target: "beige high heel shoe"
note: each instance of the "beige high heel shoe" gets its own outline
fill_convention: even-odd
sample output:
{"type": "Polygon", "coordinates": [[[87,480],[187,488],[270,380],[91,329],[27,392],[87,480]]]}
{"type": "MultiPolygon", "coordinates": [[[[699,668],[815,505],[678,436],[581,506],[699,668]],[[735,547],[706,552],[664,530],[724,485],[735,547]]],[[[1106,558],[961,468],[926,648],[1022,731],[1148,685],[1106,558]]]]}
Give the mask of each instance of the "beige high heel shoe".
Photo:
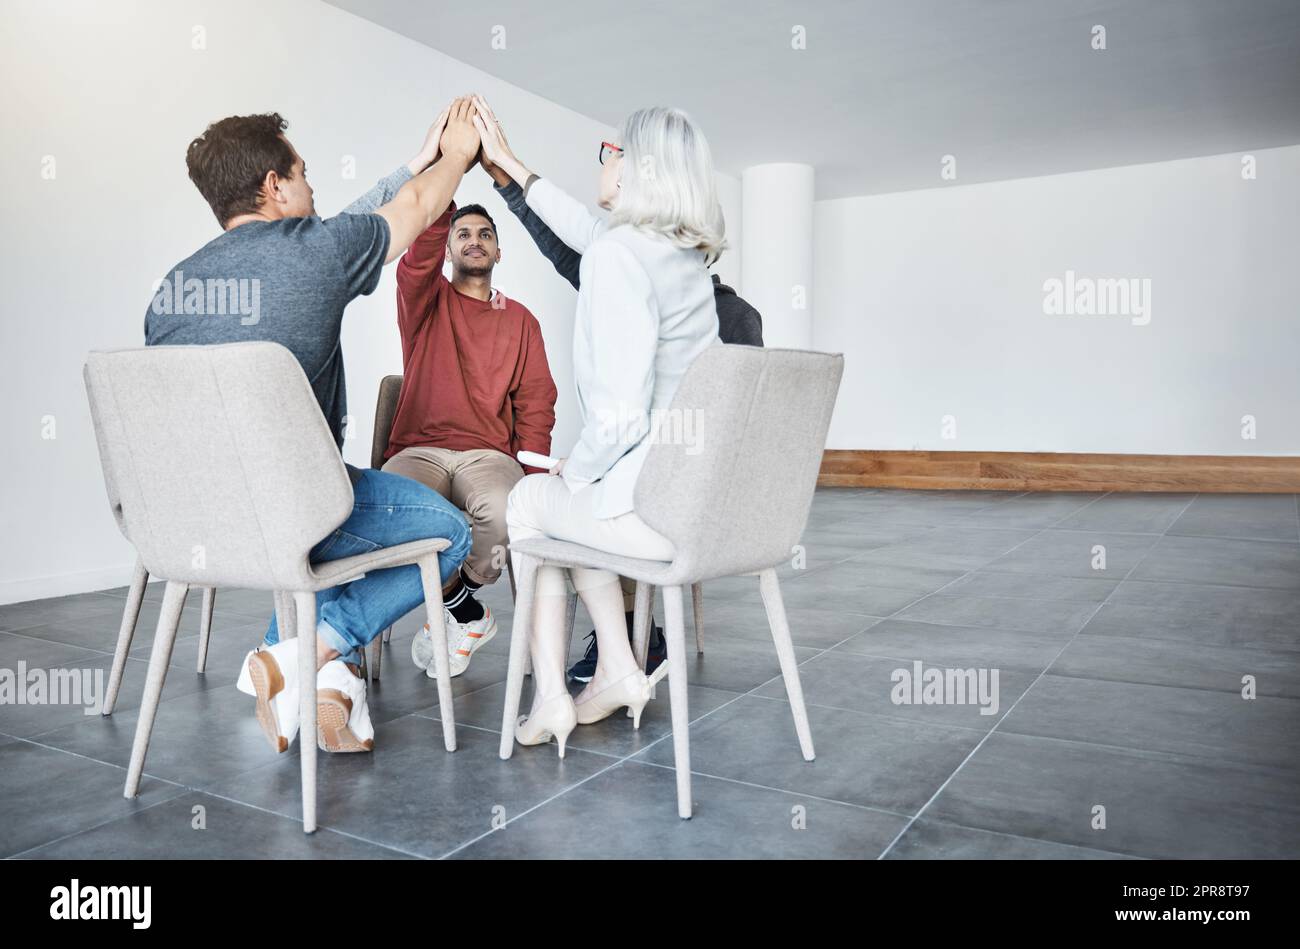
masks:
{"type": "Polygon", "coordinates": [[[639,729],[641,713],[651,697],[654,685],[667,674],[668,669],[665,661],[650,677],[639,671],[628,675],[580,703],[575,703],[578,724],[590,724],[603,720],[621,708],[627,707],[634,720],[634,729],[639,729]]]}
{"type": "Polygon", "coordinates": [[[532,715],[519,717],[515,731],[515,740],[523,745],[537,745],[547,743],[552,737],[556,738],[559,748],[559,758],[564,759],[567,739],[577,724],[577,717],[571,696],[565,692],[546,700],[532,715]]]}

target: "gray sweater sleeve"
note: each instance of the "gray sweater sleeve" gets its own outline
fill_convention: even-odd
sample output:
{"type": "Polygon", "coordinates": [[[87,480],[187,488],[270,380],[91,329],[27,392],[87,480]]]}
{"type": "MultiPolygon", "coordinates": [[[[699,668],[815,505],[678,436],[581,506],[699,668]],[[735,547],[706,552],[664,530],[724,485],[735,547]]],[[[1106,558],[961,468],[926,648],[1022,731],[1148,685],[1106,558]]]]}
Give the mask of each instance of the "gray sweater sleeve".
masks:
{"type": "Polygon", "coordinates": [[[510,181],[506,186],[494,185],[497,192],[505,202],[509,210],[519,219],[542,254],[551,262],[558,274],[571,284],[575,290],[579,288],[579,269],[581,255],[564,243],[526,203],[523,190],[515,181],[510,181]]]}
{"type": "Polygon", "coordinates": [[[401,187],[413,177],[407,165],[403,165],[377,182],[370,190],[347,206],[342,213],[351,214],[365,214],[375,212],[378,208],[391,201],[401,187]]]}
{"type": "Polygon", "coordinates": [[[723,343],[755,346],[763,347],[762,324],[760,313],[751,305],[732,294],[725,296],[715,292],[715,298],[719,320],[719,337],[723,343]]]}

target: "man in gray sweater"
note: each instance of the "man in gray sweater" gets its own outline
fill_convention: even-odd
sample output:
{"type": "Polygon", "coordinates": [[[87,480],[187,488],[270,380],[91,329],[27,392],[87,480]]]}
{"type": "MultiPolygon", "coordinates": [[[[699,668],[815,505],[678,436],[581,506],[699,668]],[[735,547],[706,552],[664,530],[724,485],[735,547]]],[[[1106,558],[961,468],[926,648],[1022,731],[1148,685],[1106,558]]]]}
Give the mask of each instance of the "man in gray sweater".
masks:
{"type": "MultiPolygon", "coordinates": [[[[480,151],[479,162],[493,179],[496,190],[512,213],[518,218],[544,256],[550,261],[558,273],[577,290],[579,286],[579,271],[581,255],[566,245],[526,204],[523,189],[500,169],[487,160],[480,151]]],[[[723,343],[763,347],[761,314],[714,274],[712,278],[719,326],[718,335],[723,343]]],[[[597,647],[594,629],[588,636],[589,643],[585,655],[568,670],[570,678],[582,682],[590,681],[596,665],[597,647]]],[[[651,673],[666,657],[662,629],[651,619],[652,632],[646,672],[651,673]]],[[[629,637],[632,631],[635,584],[624,577],[622,581],[629,637]]]]}

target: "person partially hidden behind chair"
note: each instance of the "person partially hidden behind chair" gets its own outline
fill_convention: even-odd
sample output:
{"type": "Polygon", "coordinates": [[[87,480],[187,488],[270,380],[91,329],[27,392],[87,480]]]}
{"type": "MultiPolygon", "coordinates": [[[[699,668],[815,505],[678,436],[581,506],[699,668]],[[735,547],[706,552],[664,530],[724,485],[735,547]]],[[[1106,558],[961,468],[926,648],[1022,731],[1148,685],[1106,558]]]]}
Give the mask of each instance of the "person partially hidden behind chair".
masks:
{"type": "MultiPolygon", "coordinates": [[[[397,307],[402,346],[404,378],[382,471],[410,477],[434,490],[470,515],[473,543],[452,587],[444,596],[451,677],[464,673],[474,653],[497,633],[496,618],[474,595],[483,585],[495,583],[502,571],[507,551],[506,498],[525,472],[514,456],[520,449],[549,455],[557,389],[550,373],[540,325],[529,309],[492,286],[492,273],[501,256],[495,223],[484,208],[473,203],[457,209],[453,203],[411,246],[399,262],[397,307]],[[443,275],[444,258],[452,263],[452,280],[443,275]]],[[[411,654],[415,665],[436,679],[433,645],[427,625],[412,639],[411,654]]]]}
{"type": "MultiPolygon", "coordinates": [[[[278,113],[229,117],[213,123],[187,147],[188,174],[214,213],[224,232],[172,269],[158,287],[145,320],[146,345],[195,345],[269,340],[287,347],[300,362],[340,450],[344,439],[346,400],[340,332],[344,308],[355,296],[373,293],[383,269],[444,214],[460,181],[479,149],[479,136],[472,123],[473,105],[464,97],[438,116],[417,156],[340,215],[324,219],[317,216],[304,162],[283,134],[287,124],[278,113]],[[215,289],[231,288],[217,303],[215,289]]],[[[356,674],[361,652],[376,634],[425,601],[418,566],[410,565],[371,572],[347,584],[317,594],[318,735],[312,737],[325,751],[370,751],[374,744],[364,681],[356,674]]],[[[310,550],[310,562],[330,561],[415,540],[446,538],[451,545],[438,557],[444,588],[453,582],[470,547],[470,533],[460,512],[437,492],[397,474],[347,466],[355,503],[349,518],[310,550]]],[[[274,749],[286,751],[298,730],[297,638],[280,641],[273,616],[263,646],[248,654],[238,685],[256,699],[257,718],[274,749]]]]}
{"type": "MultiPolygon", "coordinates": [[[[580,291],[580,267],[582,255],[568,246],[527,204],[523,188],[486,156],[486,151],[480,150],[479,164],[492,178],[497,192],[560,276],[580,291]]],[[[711,278],[718,321],[718,337],[723,343],[763,347],[761,314],[742,298],[715,273],[711,278]]],[[[598,662],[598,639],[594,629],[588,634],[585,654],[568,669],[569,678],[582,683],[590,682],[598,662]]],[[[666,658],[662,630],[652,619],[646,673],[652,673],[666,658]]],[[[628,636],[632,636],[635,582],[620,577],[628,636]]]]}

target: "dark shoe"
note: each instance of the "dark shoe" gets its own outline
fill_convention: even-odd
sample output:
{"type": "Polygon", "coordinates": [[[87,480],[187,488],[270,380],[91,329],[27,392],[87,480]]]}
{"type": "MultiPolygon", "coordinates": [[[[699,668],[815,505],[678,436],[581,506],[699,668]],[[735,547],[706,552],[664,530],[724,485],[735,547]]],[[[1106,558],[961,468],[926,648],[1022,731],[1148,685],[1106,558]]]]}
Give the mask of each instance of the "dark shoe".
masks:
{"type": "Polygon", "coordinates": [[[590,682],[594,674],[597,662],[597,642],[594,628],[587,636],[589,642],[583,658],[570,667],[568,674],[571,679],[584,683],[590,682]]]}
{"type": "MultiPolygon", "coordinates": [[[[572,665],[568,671],[569,678],[586,684],[591,681],[597,664],[598,652],[595,629],[586,636],[589,642],[583,658],[572,665]]],[[[652,628],[645,671],[648,676],[666,659],[666,648],[662,628],[655,624],[651,616],[652,628]]],[[[631,642],[634,613],[628,612],[626,616],[629,638],[631,642]]]]}
{"type": "Polygon", "coordinates": [[[652,630],[648,650],[645,673],[650,676],[666,659],[666,645],[663,635],[663,629],[652,621],[652,630]]]}

